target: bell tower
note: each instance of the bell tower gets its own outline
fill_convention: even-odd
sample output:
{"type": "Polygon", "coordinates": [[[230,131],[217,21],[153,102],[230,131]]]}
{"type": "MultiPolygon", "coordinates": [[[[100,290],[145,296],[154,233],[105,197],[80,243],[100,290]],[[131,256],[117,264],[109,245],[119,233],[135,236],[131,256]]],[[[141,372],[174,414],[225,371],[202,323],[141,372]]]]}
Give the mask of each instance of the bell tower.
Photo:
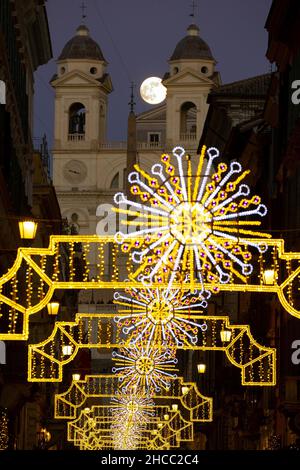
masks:
{"type": "Polygon", "coordinates": [[[88,28],[84,25],[80,25],[77,29],[75,36],[68,41],[57,60],[57,74],[51,79],[51,84],[55,91],[55,117],[54,140],[54,149],[58,150],[70,148],[92,149],[97,148],[97,144],[104,141],[106,136],[107,95],[113,90],[110,78],[106,71],[107,63],[98,44],[90,37],[88,28]]]}
{"type": "Polygon", "coordinates": [[[204,123],[208,109],[207,97],[212,88],[220,84],[220,78],[218,72],[215,72],[215,66],[216,62],[209,47],[199,34],[199,29],[197,25],[191,24],[187,29],[187,33],[185,37],[178,42],[172,55],[169,60],[169,71],[165,76],[163,82],[167,89],[166,110],[166,147],[171,149],[174,145],[183,144],[186,148],[195,149],[202,133],[204,123]]]}
{"type": "Polygon", "coordinates": [[[98,150],[99,144],[104,142],[106,138],[106,131],[108,96],[112,89],[112,83],[109,75],[106,71],[107,63],[99,46],[90,36],[88,28],[84,25],[77,27],[76,35],[67,42],[57,60],[57,72],[50,82],[55,91],[55,114],[53,160],[53,179],[59,196],[60,190],[70,190],[75,187],[79,189],[80,185],[90,186],[90,176],[93,172],[92,154],[98,150]]]}

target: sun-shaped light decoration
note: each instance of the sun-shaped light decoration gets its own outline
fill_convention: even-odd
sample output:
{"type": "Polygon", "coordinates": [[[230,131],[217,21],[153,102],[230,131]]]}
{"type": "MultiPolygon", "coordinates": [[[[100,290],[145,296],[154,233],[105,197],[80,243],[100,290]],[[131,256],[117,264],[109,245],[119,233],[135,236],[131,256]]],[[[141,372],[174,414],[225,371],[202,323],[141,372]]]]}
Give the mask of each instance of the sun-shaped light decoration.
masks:
{"type": "Polygon", "coordinates": [[[155,404],[153,400],[149,394],[142,390],[138,390],[136,386],[135,386],[115,392],[115,396],[111,398],[111,413],[117,427],[122,423],[129,422],[136,423],[140,425],[147,423],[149,418],[155,415],[155,412],[151,409],[155,404]]]}
{"type": "Polygon", "coordinates": [[[250,188],[245,184],[240,184],[250,171],[242,171],[241,164],[235,161],[228,164],[220,163],[215,171],[212,166],[219,153],[218,149],[203,147],[195,174],[192,173],[192,163],[190,158],[182,147],[174,147],[173,152],[177,165],[172,164],[170,155],[164,153],[161,158],[162,164],[154,164],[150,175],[135,164],[136,171],[130,173],[128,179],[131,184],[131,192],[135,200],[130,200],[122,193],[117,193],[114,198],[115,203],[122,207],[114,209],[128,219],[120,221],[127,226],[128,231],[116,233],[116,241],[121,244],[123,253],[132,252],[132,260],[142,266],[131,276],[145,283],[162,282],[163,273],[170,269],[169,287],[179,273],[189,276],[190,283],[195,280],[202,285],[207,282],[211,285],[219,283],[228,283],[235,275],[245,283],[253,268],[250,262],[252,257],[249,247],[254,247],[261,253],[267,250],[266,244],[250,238],[269,237],[271,235],[254,231],[251,227],[261,225],[260,220],[249,220],[252,216],[263,217],[267,212],[266,206],[262,204],[259,196],[250,197],[250,188]],[[138,224],[139,230],[131,229],[138,224]]]}
{"type": "Polygon", "coordinates": [[[151,346],[138,346],[134,345],[129,348],[122,348],[117,352],[111,353],[116,366],[112,368],[113,373],[117,373],[122,386],[126,391],[128,387],[136,386],[139,389],[158,392],[163,388],[167,390],[170,388],[170,380],[177,378],[175,371],[175,366],[178,362],[173,351],[166,349],[162,350],[155,345],[151,346]]]}
{"type": "Polygon", "coordinates": [[[184,344],[197,344],[198,338],[199,328],[202,332],[207,330],[207,323],[199,324],[193,320],[192,312],[199,313],[196,308],[205,308],[208,302],[200,296],[184,293],[180,290],[160,289],[153,289],[146,287],[142,289],[129,288],[125,290],[127,296],[116,292],[114,295],[114,303],[121,306],[118,311],[119,315],[113,319],[119,325],[123,325],[122,331],[127,335],[131,334],[130,343],[133,344],[145,343],[148,347],[153,344],[157,347],[164,345],[170,348],[181,346],[184,344]]]}

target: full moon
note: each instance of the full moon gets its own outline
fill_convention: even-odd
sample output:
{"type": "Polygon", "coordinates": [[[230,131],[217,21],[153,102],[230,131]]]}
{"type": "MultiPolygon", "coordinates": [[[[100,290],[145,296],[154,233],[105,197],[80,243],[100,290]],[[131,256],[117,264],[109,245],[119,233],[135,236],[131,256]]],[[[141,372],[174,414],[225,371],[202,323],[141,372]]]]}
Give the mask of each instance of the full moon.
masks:
{"type": "Polygon", "coordinates": [[[166,97],[167,91],[166,87],[162,84],[162,80],[157,77],[150,77],[143,81],[140,87],[140,92],[142,99],[146,102],[150,104],[158,104],[162,102],[166,97]]]}

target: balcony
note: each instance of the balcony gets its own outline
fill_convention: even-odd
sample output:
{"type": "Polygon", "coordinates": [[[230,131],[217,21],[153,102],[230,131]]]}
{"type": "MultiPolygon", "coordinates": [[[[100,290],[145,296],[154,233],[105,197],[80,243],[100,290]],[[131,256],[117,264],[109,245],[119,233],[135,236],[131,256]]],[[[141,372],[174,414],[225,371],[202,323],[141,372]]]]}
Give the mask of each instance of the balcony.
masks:
{"type": "Polygon", "coordinates": [[[196,133],[181,133],[180,136],[180,142],[195,142],[197,137],[196,133]]]}
{"type": "MultiPolygon", "coordinates": [[[[127,148],[127,142],[125,141],[116,141],[112,142],[108,142],[100,143],[99,145],[99,149],[102,150],[126,150],[127,148]]],[[[163,143],[161,142],[137,142],[137,148],[138,150],[157,149],[163,149],[163,143]]]]}
{"type": "Polygon", "coordinates": [[[68,141],[75,142],[81,142],[85,141],[85,134],[75,133],[71,133],[73,134],[68,134],[68,141]]]}

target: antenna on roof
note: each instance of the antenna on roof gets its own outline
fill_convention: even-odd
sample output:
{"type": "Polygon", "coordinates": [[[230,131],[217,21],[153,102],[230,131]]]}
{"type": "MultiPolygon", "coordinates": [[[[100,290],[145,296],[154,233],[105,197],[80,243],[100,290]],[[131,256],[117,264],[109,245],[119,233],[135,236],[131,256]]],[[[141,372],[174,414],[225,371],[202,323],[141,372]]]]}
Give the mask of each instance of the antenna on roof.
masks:
{"type": "Polygon", "coordinates": [[[81,11],[82,9],[81,20],[82,18],[82,23],[84,23],[87,16],[86,12],[87,8],[85,3],[83,0],[80,6],[81,11]]]}

